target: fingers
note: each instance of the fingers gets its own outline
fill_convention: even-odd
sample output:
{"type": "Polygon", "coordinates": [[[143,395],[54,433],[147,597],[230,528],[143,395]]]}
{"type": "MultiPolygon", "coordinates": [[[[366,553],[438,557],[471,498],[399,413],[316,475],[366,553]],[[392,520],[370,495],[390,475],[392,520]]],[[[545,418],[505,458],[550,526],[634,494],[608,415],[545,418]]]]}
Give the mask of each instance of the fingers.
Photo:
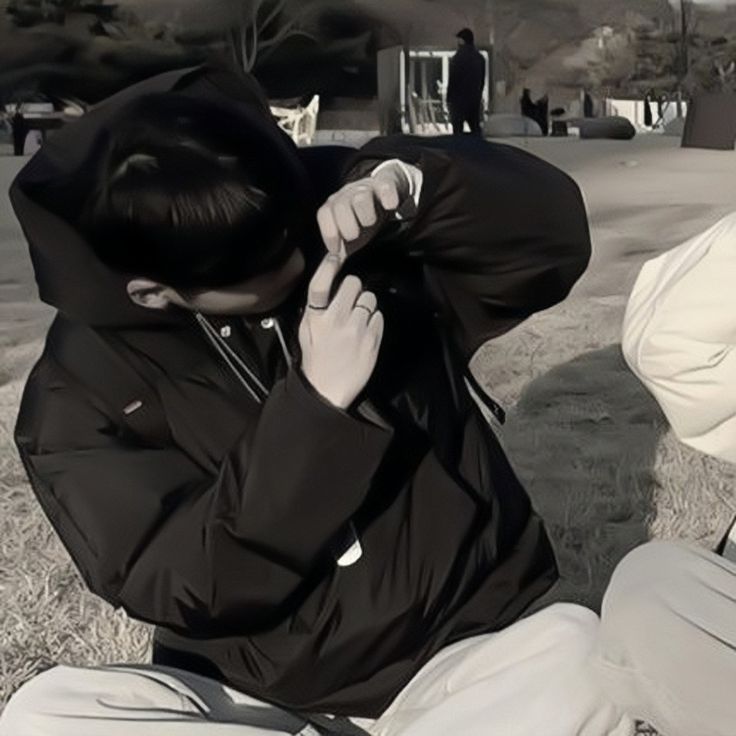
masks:
{"type": "Polygon", "coordinates": [[[330,299],[332,287],[337,276],[342,266],[342,259],[334,253],[328,253],[322,261],[315,272],[310,282],[308,290],[308,307],[315,309],[326,309],[330,304],[330,299]]]}
{"type": "Polygon", "coordinates": [[[357,239],[360,234],[360,226],[357,216],[353,210],[350,202],[343,191],[332,197],[318,210],[317,217],[318,224],[323,241],[328,252],[339,254],[345,254],[345,241],[351,241],[357,239]]]}
{"type": "Polygon", "coordinates": [[[374,227],[378,221],[377,201],[385,209],[396,209],[399,205],[399,196],[395,179],[389,176],[368,178],[346,186],[327,200],[317,213],[317,219],[322,238],[328,251],[334,253],[338,253],[344,250],[344,243],[357,240],[364,229],[374,227]]]}
{"type": "Polygon", "coordinates": [[[398,209],[400,202],[400,196],[397,182],[393,173],[388,171],[384,172],[380,172],[373,178],[374,190],[379,201],[384,210],[391,211],[398,209]]]}
{"type": "Polygon", "coordinates": [[[358,324],[366,325],[377,309],[378,305],[378,301],[376,296],[373,292],[367,291],[362,291],[355,302],[350,318],[358,324]]]}
{"type": "Polygon", "coordinates": [[[345,316],[348,316],[355,306],[357,301],[363,290],[362,281],[357,277],[349,274],[342,282],[332,302],[331,308],[345,316]]]}
{"type": "Polygon", "coordinates": [[[333,214],[339,231],[343,239],[347,242],[356,240],[360,234],[360,226],[358,218],[355,211],[353,202],[350,197],[346,196],[337,198],[333,205],[333,214]]]}
{"type": "Polygon", "coordinates": [[[356,189],[355,194],[352,199],[352,207],[361,226],[366,228],[372,227],[376,224],[378,219],[376,209],[375,194],[373,189],[367,186],[361,186],[356,189]]]}
{"type": "MultiPolygon", "coordinates": [[[[323,240],[328,251],[334,253],[339,253],[344,247],[344,241],[350,242],[357,239],[360,234],[361,224],[353,205],[352,197],[354,192],[357,196],[357,191],[345,188],[329,199],[319,210],[317,214],[317,220],[323,240]]],[[[359,198],[359,205],[364,213],[366,208],[362,193],[359,198]]]]}
{"type": "Polygon", "coordinates": [[[377,310],[372,315],[368,323],[368,332],[373,341],[373,346],[374,350],[380,346],[384,331],[384,318],[382,312],[377,310]]]}
{"type": "Polygon", "coordinates": [[[372,313],[376,310],[378,305],[376,296],[373,292],[367,291],[363,291],[356,300],[355,307],[359,307],[365,311],[372,313]]]}
{"type": "Polygon", "coordinates": [[[336,314],[340,314],[345,318],[361,316],[367,322],[374,314],[378,305],[377,296],[372,292],[363,290],[363,285],[360,279],[353,275],[347,275],[338,288],[333,299],[331,295],[335,280],[343,264],[343,259],[333,254],[328,254],[323,259],[312,277],[308,289],[308,310],[336,314]],[[352,313],[360,311],[361,315],[352,313]]]}
{"type": "Polygon", "coordinates": [[[331,206],[329,201],[319,209],[317,215],[318,224],[323,241],[328,252],[334,254],[339,254],[344,248],[341,235],[331,206]]]}

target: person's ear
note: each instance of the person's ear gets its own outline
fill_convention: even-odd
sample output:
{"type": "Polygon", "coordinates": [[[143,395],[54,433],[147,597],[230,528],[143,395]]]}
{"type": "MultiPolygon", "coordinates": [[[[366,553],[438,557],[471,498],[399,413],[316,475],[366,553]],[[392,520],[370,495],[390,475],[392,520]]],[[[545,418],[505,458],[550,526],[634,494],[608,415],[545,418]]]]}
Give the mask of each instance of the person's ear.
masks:
{"type": "Polygon", "coordinates": [[[171,290],[167,287],[157,282],[143,278],[138,278],[130,281],[127,285],[127,292],[129,297],[136,305],[151,309],[161,310],[165,309],[172,303],[171,294],[171,290]]]}

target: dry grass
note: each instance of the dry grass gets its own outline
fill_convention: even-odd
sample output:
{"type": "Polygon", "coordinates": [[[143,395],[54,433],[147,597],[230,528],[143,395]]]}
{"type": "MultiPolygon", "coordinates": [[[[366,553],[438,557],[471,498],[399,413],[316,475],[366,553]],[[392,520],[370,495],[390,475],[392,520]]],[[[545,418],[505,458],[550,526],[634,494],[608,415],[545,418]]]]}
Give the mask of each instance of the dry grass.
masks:
{"type": "Polygon", "coordinates": [[[22,375],[40,347],[36,344],[4,350],[0,364],[0,372],[7,380],[0,390],[0,593],[4,602],[0,609],[0,707],[14,690],[33,675],[58,661],[82,664],[147,660],[149,647],[149,628],[133,622],[85,590],[68,557],[32,496],[19,461],[11,444],[11,432],[20,397],[22,375]]]}
{"type": "Polygon", "coordinates": [[[31,676],[58,661],[82,664],[134,661],[144,661],[148,656],[150,634],[147,627],[130,621],[85,590],[67,555],[33,497],[12,440],[12,434],[25,376],[41,350],[43,334],[51,312],[37,303],[25,248],[4,194],[20,162],[16,159],[0,158],[0,257],[2,264],[0,271],[0,596],[0,710],[11,693],[31,676]]]}
{"type": "Polygon", "coordinates": [[[621,304],[574,298],[560,308],[536,317],[519,330],[486,347],[474,368],[491,393],[513,408],[502,436],[512,461],[549,527],[560,559],[562,579],[552,598],[576,601],[597,608],[612,570],[625,553],[651,537],[688,539],[712,547],[720,539],[736,512],[736,470],[682,446],[670,432],[659,407],[626,367],[618,344],[612,341],[621,319],[621,304]]]}
{"type": "MultiPolygon", "coordinates": [[[[715,215],[733,208],[729,192],[736,192],[736,176],[731,158],[706,156],[679,162],[624,144],[575,150],[573,141],[539,143],[542,153],[572,172],[583,186],[591,213],[596,257],[586,278],[568,302],[527,322],[523,327],[483,350],[474,367],[483,384],[512,411],[500,436],[550,528],[560,557],[563,580],[553,596],[597,606],[613,566],[630,549],[651,536],[688,538],[712,546],[736,511],[734,470],[681,447],[669,432],[658,407],[624,366],[618,345],[626,294],[642,261],[651,253],[673,245],[713,222],[715,215]],[[641,167],[618,167],[621,157],[639,156],[641,167]],[[699,208],[693,206],[693,196],[704,198],[699,208]],[[702,182],[689,194],[693,178],[702,182]]],[[[33,498],[10,439],[24,376],[40,349],[40,339],[48,314],[31,305],[29,269],[17,259],[23,248],[5,202],[0,201],[0,255],[15,264],[8,284],[0,277],[0,592],[0,705],[26,679],[56,661],[84,664],[146,660],[150,633],[86,592],[33,498]]],[[[0,165],[0,186],[5,189],[9,175],[0,165]]]]}

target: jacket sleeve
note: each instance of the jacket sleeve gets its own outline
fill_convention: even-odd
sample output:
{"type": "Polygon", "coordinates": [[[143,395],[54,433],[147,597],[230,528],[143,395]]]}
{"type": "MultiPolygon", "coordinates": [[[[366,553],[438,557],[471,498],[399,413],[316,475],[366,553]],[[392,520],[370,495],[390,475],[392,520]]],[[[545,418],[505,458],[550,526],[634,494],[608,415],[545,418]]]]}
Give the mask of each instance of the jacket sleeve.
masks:
{"type": "Polygon", "coordinates": [[[486,64],[485,59],[480,53],[477,58],[479,70],[478,75],[478,86],[477,91],[481,96],[485,85],[486,77],[486,64]]]}
{"type": "Polygon", "coordinates": [[[209,477],[185,453],[174,447],[153,449],[122,438],[120,429],[54,361],[44,356],[34,370],[27,386],[16,431],[17,445],[38,499],[91,589],[116,606],[122,606],[134,617],[192,635],[220,634],[235,626],[240,633],[288,615],[295,597],[307,592],[316,573],[318,581],[335,563],[330,547],[360,505],[391,438],[391,430],[355,418],[325,403],[294,371],[274,388],[253,431],[244,433],[222,462],[217,477],[209,477]]]}
{"type": "Polygon", "coordinates": [[[458,74],[459,74],[457,61],[457,57],[453,56],[450,60],[449,65],[449,73],[448,84],[446,92],[446,100],[449,105],[454,102],[457,96],[458,84],[458,74]]]}
{"type": "Polygon", "coordinates": [[[657,399],[677,436],[685,443],[701,451],[731,462],[736,462],[736,290],[733,283],[736,270],[736,214],[732,214],[705,232],[644,265],[636,282],[627,307],[623,331],[623,351],[629,366],[657,399]]]}
{"type": "Polygon", "coordinates": [[[423,264],[427,289],[462,351],[468,359],[487,340],[503,334],[536,312],[550,307],[564,299],[587,267],[591,251],[587,216],[582,196],[575,182],[559,169],[515,147],[493,144],[470,136],[429,139],[401,136],[374,140],[361,150],[347,172],[348,181],[362,177],[380,160],[398,158],[421,167],[424,179],[417,213],[412,221],[403,225],[389,224],[383,234],[386,246],[423,264]]]}

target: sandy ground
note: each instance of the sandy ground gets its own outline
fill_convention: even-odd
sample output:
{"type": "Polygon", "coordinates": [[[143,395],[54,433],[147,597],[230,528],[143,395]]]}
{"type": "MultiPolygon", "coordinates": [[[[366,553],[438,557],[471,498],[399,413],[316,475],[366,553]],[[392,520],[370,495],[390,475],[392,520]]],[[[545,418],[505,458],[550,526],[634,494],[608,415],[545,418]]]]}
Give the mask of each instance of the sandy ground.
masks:
{"type": "MultiPolygon", "coordinates": [[[[589,208],[595,253],[591,267],[565,303],[528,321],[525,325],[483,349],[473,367],[484,385],[509,411],[509,420],[500,433],[513,461],[553,533],[561,562],[562,581],[552,597],[577,600],[597,607],[612,568],[629,549],[650,537],[683,537],[713,546],[736,512],[736,471],[678,445],[657,406],[626,368],[620,354],[620,328],[627,295],[644,260],[687,239],[736,207],[736,153],[682,150],[677,139],[649,136],[629,142],[597,142],[572,139],[520,140],[515,143],[566,169],[580,184],[589,208]]],[[[0,421],[0,627],[0,701],[32,673],[57,659],[79,663],[131,661],[145,657],[149,632],[84,592],[65,555],[35,506],[10,440],[24,377],[38,352],[51,312],[37,302],[23,239],[4,194],[20,162],[0,157],[0,421]]]]}

